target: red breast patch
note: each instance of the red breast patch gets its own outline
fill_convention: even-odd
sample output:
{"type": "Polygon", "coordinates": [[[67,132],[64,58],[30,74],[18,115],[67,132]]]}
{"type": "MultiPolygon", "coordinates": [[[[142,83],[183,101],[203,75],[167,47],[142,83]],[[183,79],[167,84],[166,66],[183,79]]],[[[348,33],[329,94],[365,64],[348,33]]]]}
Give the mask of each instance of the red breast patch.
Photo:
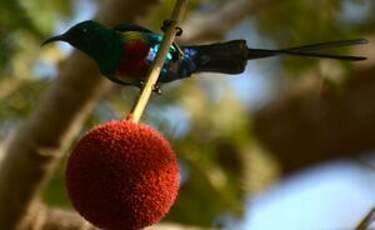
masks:
{"type": "Polygon", "coordinates": [[[117,72],[121,75],[126,75],[127,77],[138,78],[143,78],[147,70],[148,64],[146,59],[149,52],[149,46],[144,42],[140,40],[131,41],[127,42],[123,45],[124,53],[122,58],[120,62],[120,65],[117,72]]]}

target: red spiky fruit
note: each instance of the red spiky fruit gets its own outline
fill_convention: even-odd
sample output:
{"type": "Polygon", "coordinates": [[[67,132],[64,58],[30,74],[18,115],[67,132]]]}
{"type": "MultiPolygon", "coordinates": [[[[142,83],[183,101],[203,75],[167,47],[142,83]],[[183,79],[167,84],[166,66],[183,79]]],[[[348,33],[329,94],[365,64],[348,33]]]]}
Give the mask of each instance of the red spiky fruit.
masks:
{"type": "Polygon", "coordinates": [[[168,142],[161,134],[147,126],[127,121],[112,121],[93,128],[79,141],[68,160],[66,172],[66,185],[69,196],[75,209],[86,219],[98,227],[113,230],[139,229],[157,223],[169,210],[173,204],[177,195],[179,179],[176,157],[168,142]]]}

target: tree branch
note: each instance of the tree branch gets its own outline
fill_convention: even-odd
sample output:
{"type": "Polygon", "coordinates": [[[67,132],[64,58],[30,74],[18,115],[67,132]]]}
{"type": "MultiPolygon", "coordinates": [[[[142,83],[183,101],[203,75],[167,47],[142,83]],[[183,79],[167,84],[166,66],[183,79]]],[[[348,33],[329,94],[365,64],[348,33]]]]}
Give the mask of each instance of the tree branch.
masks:
{"type": "Polygon", "coordinates": [[[83,218],[76,213],[71,211],[57,208],[49,208],[38,202],[33,205],[33,211],[32,215],[28,215],[27,220],[27,225],[22,228],[28,230],[59,230],[57,229],[66,230],[99,230],[88,222],[83,218]]]}
{"type": "MultiPolygon", "coordinates": [[[[0,172],[0,229],[16,229],[25,225],[20,222],[33,210],[32,204],[53,171],[64,149],[72,140],[80,128],[82,123],[92,110],[96,102],[109,87],[109,82],[100,77],[94,63],[79,52],[75,52],[64,64],[56,80],[43,95],[32,115],[18,127],[5,151],[4,158],[1,163],[0,172]]],[[[114,0],[106,1],[97,15],[97,19],[105,24],[111,25],[125,21],[134,21],[138,15],[144,15],[147,9],[159,1],[155,0],[133,1],[114,0]]]]}
{"type": "Polygon", "coordinates": [[[263,144],[278,157],[285,173],[290,173],[294,171],[320,162],[343,157],[355,157],[364,152],[375,149],[375,143],[374,139],[375,133],[375,65],[365,70],[362,70],[353,75],[347,83],[344,92],[334,92],[331,91],[325,92],[320,96],[307,92],[291,95],[277,102],[271,104],[254,115],[254,127],[256,136],[260,139],[263,144]]]}
{"type": "Polygon", "coordinates": [[[355,229],[356,230],[370,230],[370,226],[375,220],[375,208],[373,208],[361,221],[355,229]]]}
{"type": "Polygon", "coordinates": [[[134,107],[131,112],[131,117],[134,122],[138,123],[151,96],[153,89],[157,82],[165,61],[165,58],[168,52],[170,47],[174,41],[177,33],[177,25],[181,20],[185,11],[188,1],[186,0],[177,0],[172,13],[170,20],[170,25],[166,26],[165,34],[161,42],[160,47],[154,60],[149,70],[146,75],[146,80],[145,85],[142,90],[140,94],[134,107]]]}
{"type": "MultiPolygon", "coordinates": [[[[49,208],[41,204],[37,208],[35,214],[32,219],[32,223],[27,230],[82,230],[100,230],[93,226],[76,213],[71,211],[58,208],[49,208]]],[[[197,230],[203,228],[198,228],[190,226],[184,226],[176,224],[168,223],[161,223],[145,229],[150,230],[165,230],[169,229],[178,230],[197,230]]]]}

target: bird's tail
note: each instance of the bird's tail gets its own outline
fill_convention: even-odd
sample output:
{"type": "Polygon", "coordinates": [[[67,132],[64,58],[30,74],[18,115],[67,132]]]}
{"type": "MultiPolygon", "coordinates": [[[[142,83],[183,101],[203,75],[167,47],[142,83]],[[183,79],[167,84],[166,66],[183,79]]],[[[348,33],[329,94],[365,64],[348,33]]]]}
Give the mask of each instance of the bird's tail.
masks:
{"type": "Polygon", "coordinates": [[[193,72],[214,72],[231,74],[235,74],[243,72],[246,66],[248,58],[248,50],[245,40],[235,40],[222,43],[218,43],[207,45],[192,46],[186,48],[194,51],[193,62],[195,67],[193,72]]]}
{"type": "Polygon", "coordinates": [[[197,51],[194,61],[196,65],[196,70],[193,72],[216,72],[232,74],[241,73],[244,71],[248,60],[262,58],[270,57],[278,55],[289,55],[306,57],[323,58],[350,61],[359,61],[364,60],[367,58],[362,56],[338,55],[334,54],[317,52],[323,49],[334,48],[357,45],[367,44],[369,42],[365,39],[355,39],[351,40],[347,40],[326,42],[294,47],[283,49],[278,49],[274,50],[268,49],[259,49],[247,48],[245,40],[235,40],[223,43],[208,45],[191,47],[197,51]]]}
{"type": "Polygon", "coordinates": [[[340,60],[355,61],[359,61],[364,60],[367,58],[362,56],[339,55],[316,52],[316,51],[324,49],[341,47],[366,44],[369,42],[365,39],[352,39],[354,40],[349,40],[335,41],[319,43],[308,45],[294,47],[283,49],[276,50],[260,49],[256,49],[248,48],[248,59],[252,59],[268,57],[282,54],[308,57],[327,58],[340,60]]]}

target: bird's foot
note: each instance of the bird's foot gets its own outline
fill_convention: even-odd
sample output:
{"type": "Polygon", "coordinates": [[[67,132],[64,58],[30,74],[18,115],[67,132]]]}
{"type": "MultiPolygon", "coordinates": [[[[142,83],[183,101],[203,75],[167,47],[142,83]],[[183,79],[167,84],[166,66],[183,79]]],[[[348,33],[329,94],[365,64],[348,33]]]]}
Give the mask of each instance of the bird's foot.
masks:
{"type": "Polygon", "coordinates": [[[178,52],[180,58],[184,57],[184,55],[185,55],[183,50],[177,45],[176,44],[176,48],[178,52]]]}
{"type": "MultiPolygon", "coordinates": [[[[171,19],[167,19],[163,21],[163,26],[162,24],[161,30],[165,33],[168,27],[172,25],[174,22],[175,24],[175,21],[171,19]]],[[[176,31],[176,36],[181,36],[183,34],[183,30],[182,28],[177,26],[176,28],[177,32],[176,31]]]]}
{"type": "Polygon", "coordinates": [[[136,83],[136,86],[141,90],[144,88],[145,84],[145,82],[144,81],[140,81],[136,83]]]}
{"type": "MultiPolygon", "coordinates": [[[[159,84],[155,84],[152,88],[152,92],[158,94],[156,95],[161,95],[162,93],[162,92],[161,88],[159,84]]],[[[135,87],[139,88],[140,91],[142,91],[145,85],[145,82],[143,81],[138,81],[140,82],[132,83],[131,86],[135,86],[135,87]]]]}
{"type": "Polygon", "coordinates": [[[152,89],[152,91],[158,95],[161,95],[162,93],[162,91],[160,85],[156,84],[155,84],[152,89]]]}
{"type": "Polygon", "coordinates": [[[176,36],[181,36],[183,33],[183,29],[182,28],[177,26],[176,28],[177,32],[176,31],[176,36]]]}
{"type": "Polygon", "coordinates": [[[172,52],[172,57],[173,61],[178,61],[183,59],[184,55],[184,51],[177,45],[173,46],[176,48],[176,52],[172,52]]]}

